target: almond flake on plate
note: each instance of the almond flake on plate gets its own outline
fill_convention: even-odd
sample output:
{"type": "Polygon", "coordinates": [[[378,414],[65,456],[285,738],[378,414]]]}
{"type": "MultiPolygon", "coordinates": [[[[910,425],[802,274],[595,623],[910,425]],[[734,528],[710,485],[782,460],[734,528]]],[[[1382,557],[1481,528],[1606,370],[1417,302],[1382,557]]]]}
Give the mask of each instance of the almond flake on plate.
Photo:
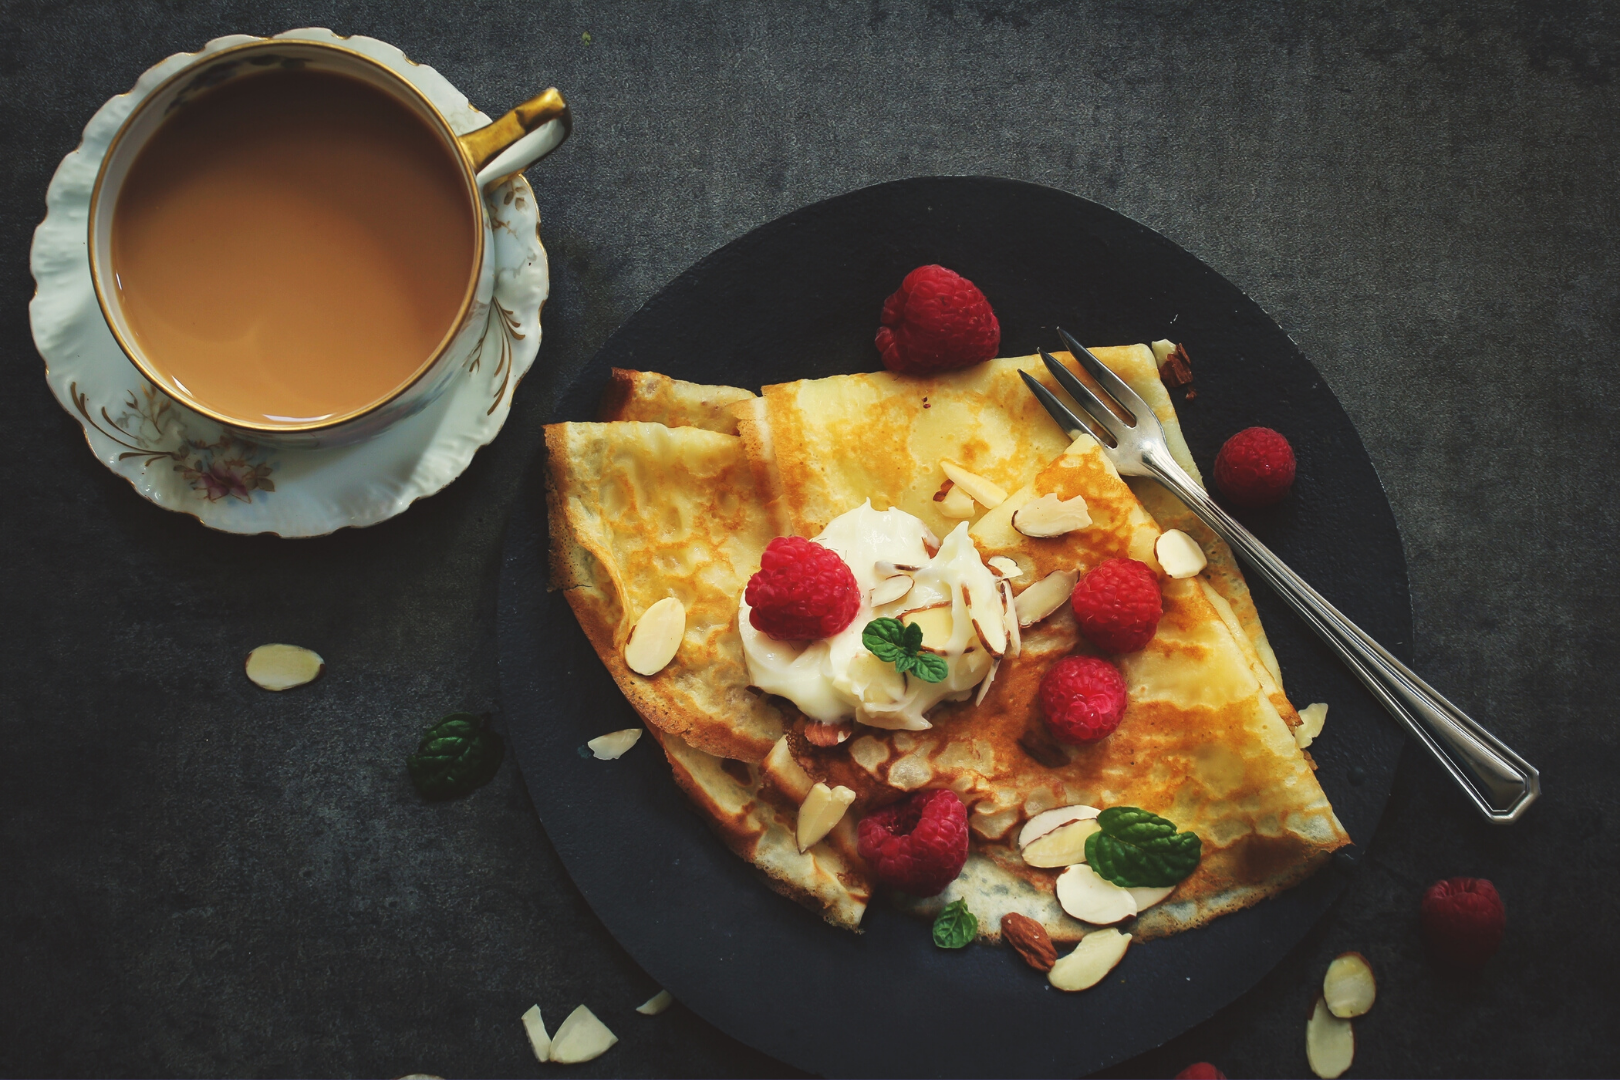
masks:
{"type": "Polygon", "coordinates": [[[589,740],[586,745],[597,760],[613,760],[620,757],[636,744],[643,732],[643,728],[630,728],[609,733],[589,740]]]}

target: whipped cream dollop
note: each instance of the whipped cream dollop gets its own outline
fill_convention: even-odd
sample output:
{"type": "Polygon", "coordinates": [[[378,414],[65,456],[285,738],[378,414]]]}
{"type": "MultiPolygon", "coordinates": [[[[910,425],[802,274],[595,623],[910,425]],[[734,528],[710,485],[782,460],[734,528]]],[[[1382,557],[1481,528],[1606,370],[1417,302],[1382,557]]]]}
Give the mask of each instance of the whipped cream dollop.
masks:
{"type": "Polygon", "coordinates": [[[921,731],[932,727],[924,714],[942,700],[964,700],[989,674],[999,653],[991,653],[975,624],[975,617],[992,643],[1006,649],[1005,609],[996,579],[982,561],[963,521],[940,543],[921,520],[897,508],[876,512],[868,501],[831,521],[815,541],[838,554],[850,568],[861,592],[861,605],[853,621],[839,634],[807,643],[775,640],[753,627],[746,598],[739,602],[739,628],[752,683],[764,691],[787,698],[811,719],[831,724],[851,718],[873,727],[921,731]],[[924,646],[946,658],[949,673],[935,684],[899,672],[866,649],[861,640],[865,625],[879,616],[923,623],[924,646]],[[873,589],[892,594],[891,578],[906,574],[913,582],[904,594],[873,607],[873,589]]]}

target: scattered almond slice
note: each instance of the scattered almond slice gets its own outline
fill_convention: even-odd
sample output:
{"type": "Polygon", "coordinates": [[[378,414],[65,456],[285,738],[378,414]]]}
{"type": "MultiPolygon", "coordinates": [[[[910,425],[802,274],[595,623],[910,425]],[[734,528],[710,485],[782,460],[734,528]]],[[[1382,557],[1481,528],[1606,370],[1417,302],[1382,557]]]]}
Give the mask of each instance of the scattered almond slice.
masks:
{"type": "Polygon", "coordinates": [[[654,1016],[663,1012],[675,1001],[668,990],[661,990],[635,1009],[641,1015],[654,1016]]]}
{"type": "Polygon", "coordinates": [[[786,734],[775,742],[763,761],[762,770],[765,779],[793,801],[802,803],[809,793],[814,782],[793,755],[786,734]]]}
{"type": "Polygon", "coordinates": [[[1334,1016],[1328,1008],[1323,996],[1317,995],[1307,1024],[1306,1039],[1307,1060],[1313,1073],[1322,1080],[1335,1080],[1350,1068],[1354,1057],[1354,1034],[1352,1021],[1334,1016]]]}
{"type": "Polygon", "coordinates": [[[645,676],[652,676],[664,668],[675,656],[685,631],[686,613],[683,604],[675,597],[666,597],[652,604],[638,620],[624,648],[624,660],[633,672],[645,676]]]}
{"type": "Polygon", "coordinates": [[[993,509],[1008,498],[1008,493],[997,484],[968,470],[950,459],[942,459],[940,464],[947,477],[955,484],[953,491],[961,490],[986,509],[993,509]]]}
{"type": "Polygon", "coordinates": [[[1046,810],[1031,817],[1020,832],[1017,845],[1022,849],[1036,839],[1062,826],[1075,821],[1096,818],[1100,812],[1098,808],[1079,804],[1046,810]]]}
{"type": "Polygon", "coordinates": [[[1021,853],[1025,864],[1039,868],[1067,867],[1085,861],[1085,844],[1088,837],[1101,829],[1095,817],[1073,821],[1036,838],[1023,848],[1021,853]]]}
{"type": "Polygon", "coordinates": [[[1199,544],[1187,534],[1179,530],[1173,529],[1161,533],[1155,543],[1155,556],[1169,578],[1182,579],[1194,577],[1207,566],[1207,557],[1199,544]]]}
{"type": "Polygon", "coordinates": [[[570,1013],[551,1040],[550,1061],[563,1064],[574,1064],[586,1062],[598,1057],[619,1040],[583,1003],[570,1013]]]}
{"type": "Polygon", "coordinates": [[[1066,500],[1060,499],[1056,494],[1048,493],[1024,504],[1012,515],[1012,525],[1020,533],[1035,538],[1047,538],[1059,536],[1089,526],[1092,520],[1085,499],[1078,495],[1066,500]]]}
{"type": "Polygon", "coordinates": [[[943,653],[950,643],[954,627],[952,604],[948,603],[904,613],[900,617],[903,624],[920,626],[923,632],[922,648],[930,651],[943,653]]]}
{"type": "Polygon", "coordinates": [[[643,732],[643,728],[630,728],[609,733],[589,740],[586,744],[597,760],[614,760],[620,757],[636,744],[643,732]]]}
{"type": "Polygon", "coordinates": [[[1001,658],[997,657],[993,659],[989,670],[980,684],[974,703],[975,707],[981,705],[986,697],[998,671],[1001,658]]]}
{"type": "Polygon", "coordinates": [[[1342,953],[1331,962],[1324,977],[1323,996],[1329,1010],[1334,1016],[1347,1019],[1363,1015],[1369,1011],[1376,998],[1376,981],[1369,963],[1361,953],[1352,951],[1342,953]]]}
{"type": "Polygon", "coordinates": [[[901,573],[891,576],[878,583],[872,590],[869,601],[871,607],[876,608],[899,600],[912,590],[914,580],[910,575],[901,573]]]}
{"type": "Polygon", "coordinates": [[[248,678],[261,688],[273,691],[282,691],[306,684],[317,678],[324,671],[324,660],[317,653],[304,648],[283,644],[266,644],[251,651],[245,661],[245,671],[248,678]]]}
{"type": "Polygon", "coordinates": [[[1048,973],[1049,984],[1060,990],[1073,992],[1088,989],[1102,980],[1124,957],[1132,937],[1115,929],[1103,929],[1087,934],[1069,954],[1057,960],[1048,973]]]}
{"type": "Polygon", "coordinates": [[[999,589],[994,588],[993,583],[988,592],[980,583],[962,589],[969,615],[980,640],[992,656],[998,659],[1005,655],[1008,645],[1005,614],[999,589]]]}
{"type": "Polygon", "coordinates": [[[796,837],[799,851],[803,852],[826,836],[839,822],[856,797],[856,793],[848,787],[840,786],[829,788],[825,783],[817,782],[810,789],[798,811],[796,837]]]}
{"type": "Polygon", "coordinates": [[[1015,599],[1010,581],[1003,580],[999,583],[1003,609],[1003,620],[1006,630],[1008,642],[1005,654],[1008,658],[1017,658],[1021,653],[1021,628],[1016,614],[1015,599]]]}
{"type": "Polygon", "coordinates": [[[1136,914],[1135,900],[1127,890],[1101,877],[1086,863],[1069,865],[1057,879],[1056,894],[1060,905],[1066,913],[1079,920],[1098,925],[1106,925],[1119,922],[1136,914]]]}
{"type": "MultiPolygon", "coordinates": [[[[902,574],[912,574],[922,568],[912,565],[895,563],[888,560],[877,560],[874,564],[874,579],[883,579],[902,574]]],[[[936,541],[935,547],[939,546],[936,541]]]]}
{"type": "Polygon", "coordinates": [[[954,519],[964,520],[972,517],[977,509],[975,502],[960,485],[953,485],[948,493],[938,501],[938,509],[943,516],[954,519]]]}
{"type": "Polygon", "coordinates": [[[538,1061],[545,1062],[549,1060],[552,1041],[546,1030],[538,1005],[533,1005],[522,1015],[521,1020],[527,1033],[533,1051],[538,1061]]]}
{"type": "Polygon", "coordinates": [[[1317,702],[1299,710],[1301,725],[1293,731],[1297,746],[1302,749],[1308,748],[1323,729],[1329,706],[1325,703],[1317,702]]]}
{"type": "Polygon", "coordinates": [[[1135,903],[1138,914],[1161,902],[1174,890],[1174,886],[1167,887],[1129,887],[1125,890],[1130,893],[1135,903]]]}
{"type": "Polygon", "coordinates": [[[1034,625],[1058,610],[1069,599],[1079,578],[1078,573],[1069,571],[1055,571],[1018,594],[1015,599],[1015,608],[1020,626],[1027,627],[1034,625]]]}
{"type": "Polygon", "coordinates": [[[1015,578],[1022,575],[1022,570],[1016,561],[1006,556],[997,555],[987,559],[986,564],[992,571],[1005,578],[1015,578]]]}

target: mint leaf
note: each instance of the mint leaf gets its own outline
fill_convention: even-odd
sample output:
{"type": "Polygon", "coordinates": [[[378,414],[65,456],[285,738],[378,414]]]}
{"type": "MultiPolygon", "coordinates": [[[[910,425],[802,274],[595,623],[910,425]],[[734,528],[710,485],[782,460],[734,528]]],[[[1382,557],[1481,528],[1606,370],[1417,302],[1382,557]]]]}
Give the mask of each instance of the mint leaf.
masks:
{"type": "Polygon", "coordinates": [[[973,941],[977,933],[978,921],[975,915],[967,909],[964,901],[959,899],[946,905],[935,919],[932,929],[932,937],[936,946],[946,949],[961,949],[973,941]]]}
{"type": "Polygon", "coordinates": [[[909,655],[915,655],[920,652],[924,636],[924,633],[920,625],[913,623],[911,624],[903,624],[904,636],[902,646],[909,655]]]}
{"type": "Polygon", "coordinates": [[[437,801],[464,795],[488,782],[498,769],[504,756],[504,743],[499,734],[489,730],[485,718],[465,713],[454,713],[446,716],[430,728],[421,739],[416,753],[406,758],[406,767],[413,784],[424,798],[437,801]]]}
{"type": "Polygon", "coordinates": [[[913,669],[918,678],[925,682],[932,683],[938,683],[944,680],[949,672],[948,662],[945,658],[934,653],[921,652],[913,659],[913,669]]]}
{"type": "MultiPolygon", "coordinates": [[[[862,645],[884,662],[894,663],[916,652],[915,645],[910,650],[906,647],[910,637],[906,626],[895,618],[884,617],[871,620],[862,631],[862,645]]],[[[921,639],[921,630],[917,627],[917,644],[921,639]]]]}
{"type": "Polygon", "coordinates": [[[1201,852],[1201,839],[1193,832],[1177,832],[1174,822],[1134,807],[1110,807],[1096,818],[1101,830],[1088,837],[1085,847],[1086,860],[1100,876],[1122,887],[1169,887],[1184,879],[1197,868],[1201,852]]]}

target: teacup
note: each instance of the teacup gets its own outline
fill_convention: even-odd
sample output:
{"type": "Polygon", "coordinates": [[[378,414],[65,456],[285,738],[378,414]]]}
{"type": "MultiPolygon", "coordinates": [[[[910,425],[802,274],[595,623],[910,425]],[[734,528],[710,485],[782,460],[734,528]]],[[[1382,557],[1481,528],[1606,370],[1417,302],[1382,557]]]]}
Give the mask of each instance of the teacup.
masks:
{"type": "Polygon", "coordinates": [[[481,129],[457,137],[445,116],[409,81],[365,55],[336,43],[269,38],[205,54],[158,86],[130,113],[109,146],[93,189],[89,218],[89,260],[98,303],[117,342],[141,374],[171,398],[252,442],[293,447],[336,447],[364,439],[431,404],[482,343],[493,289],[494,241],[483,193],[543,157],[569,136],[572,120],[562,96],[552,88],[481,129]]]}

